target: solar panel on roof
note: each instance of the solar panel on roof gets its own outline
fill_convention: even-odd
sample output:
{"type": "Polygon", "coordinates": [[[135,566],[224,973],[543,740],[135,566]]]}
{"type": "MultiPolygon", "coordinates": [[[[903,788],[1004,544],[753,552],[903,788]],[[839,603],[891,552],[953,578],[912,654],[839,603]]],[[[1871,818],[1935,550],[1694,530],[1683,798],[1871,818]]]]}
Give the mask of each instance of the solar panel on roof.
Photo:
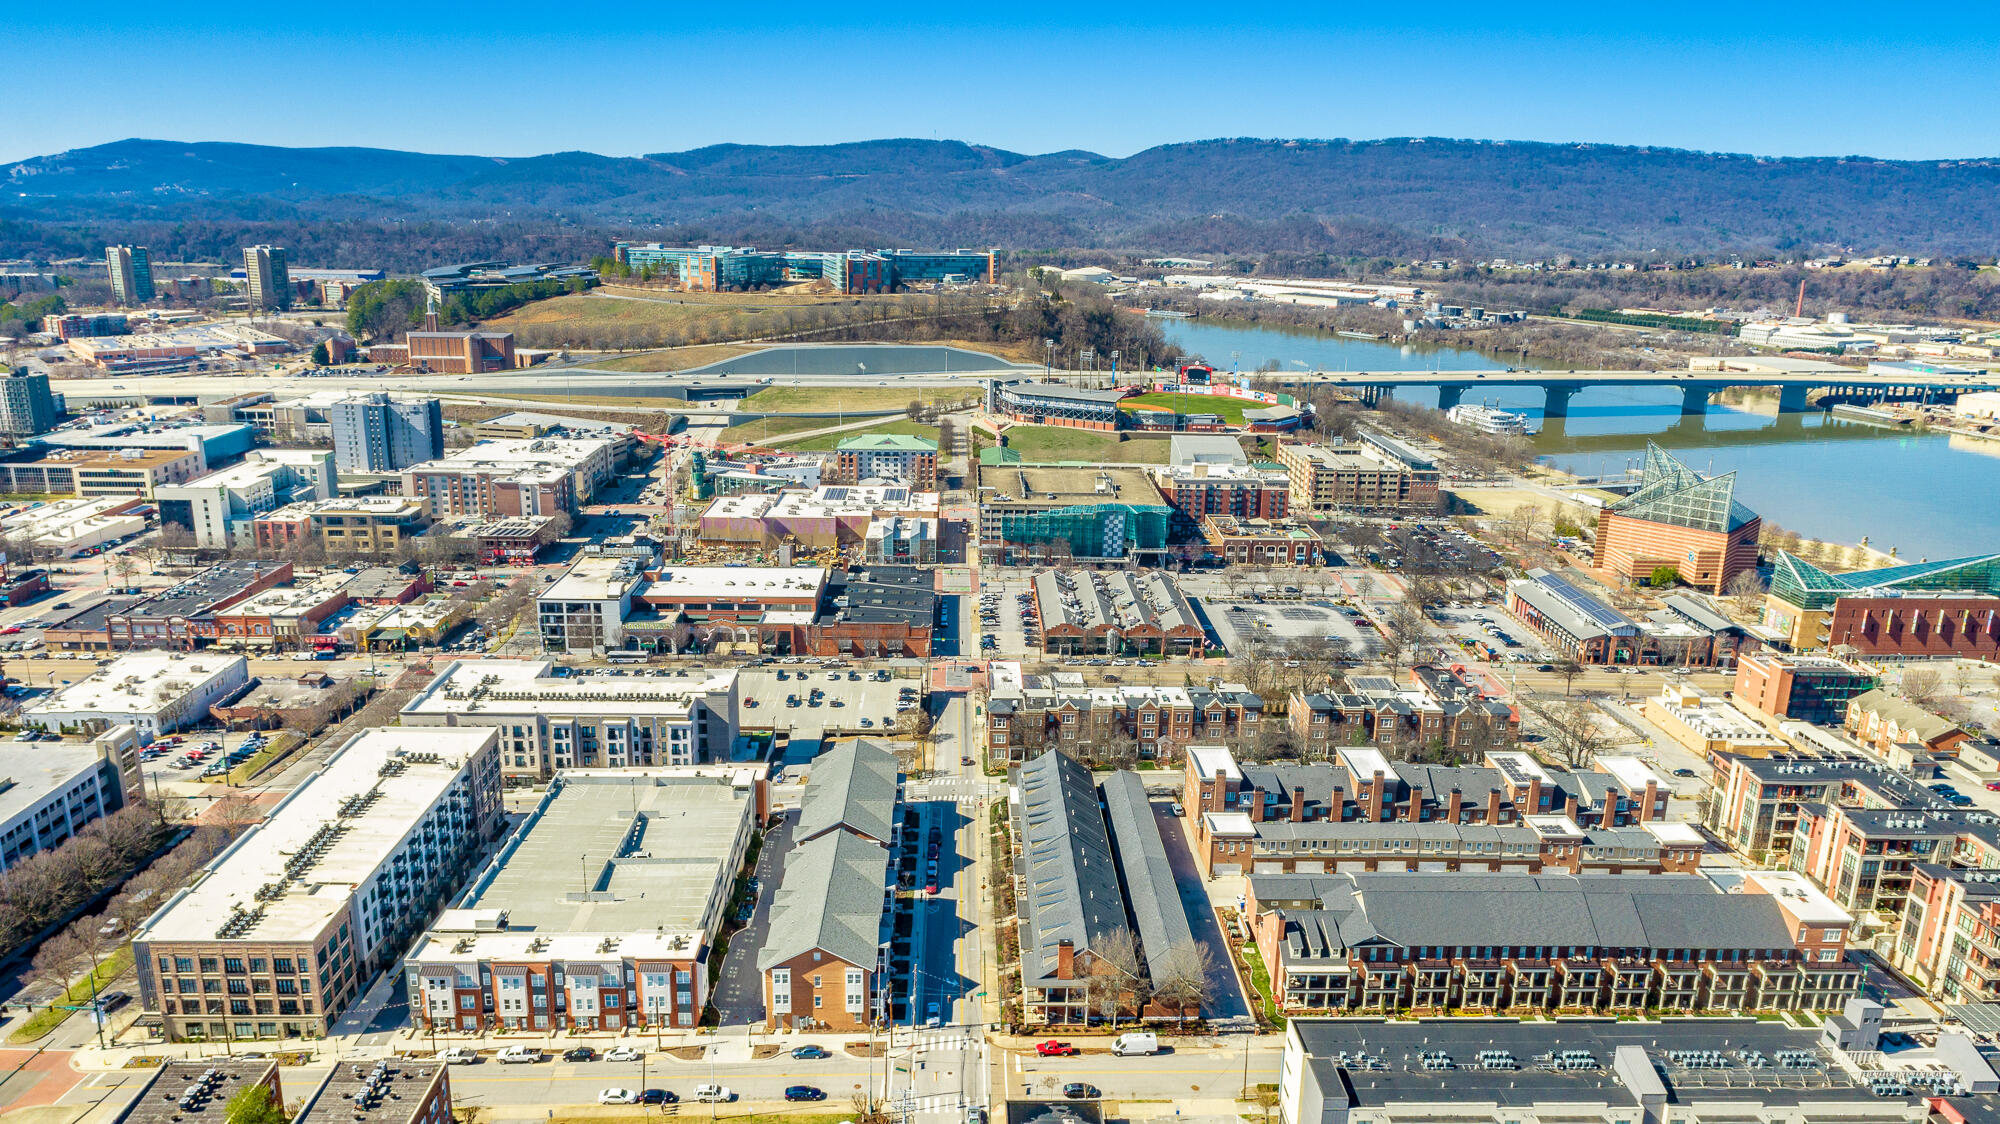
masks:
{"type": "Polygon", "coordinates": [[[1617,628],[1630,623],[1623,614],[1584,594],[1565,579],[1552,574],[1546,574],[1539,579],[1544,586],[1596,623],[1607,628],[1617,628]]]}

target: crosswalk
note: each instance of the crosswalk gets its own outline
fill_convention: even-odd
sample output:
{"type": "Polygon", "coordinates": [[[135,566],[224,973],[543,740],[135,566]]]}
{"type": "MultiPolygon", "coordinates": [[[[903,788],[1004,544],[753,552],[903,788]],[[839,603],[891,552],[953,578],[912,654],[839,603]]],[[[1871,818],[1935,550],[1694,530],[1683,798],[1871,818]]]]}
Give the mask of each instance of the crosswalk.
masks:
{"type": "Polygon", "coordinates": [[[892,1046],[897,1049],[914,1048],[921,1051],[930,1050],[963,1050],[978,1043],[978,1037],[970,1032],[945,1029],[941,1030],[921,1031],[912,1036],[905,1032],[899,1032],[892,1041],[892,1046]]]}
{"type": "Polygon", "coordinates": [[[944,1093],[912,1096],[898,1096],[892,1104],[900,1112],[907,1113],[962,1110],[967,1106],[968,1102],[965,1096],[959,1093],[944,1093]]]}

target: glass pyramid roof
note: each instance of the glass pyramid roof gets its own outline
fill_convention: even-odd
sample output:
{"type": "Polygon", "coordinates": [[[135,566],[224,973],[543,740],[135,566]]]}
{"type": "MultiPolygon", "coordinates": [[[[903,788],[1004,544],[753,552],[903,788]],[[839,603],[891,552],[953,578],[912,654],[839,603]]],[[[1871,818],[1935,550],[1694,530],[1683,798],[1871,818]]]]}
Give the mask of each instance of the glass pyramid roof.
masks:
{"type": "Polygon", "coordinates": [[[1710,478],[1702,477],[1649,441],[1639,488],[1630,496],[1610,506],[1609,510],[1626,517],[1714,532],[1734,531],[1758,517],[1755,513],[1733,499],[1734,472],[1710,478]]]}
{"type": "Polygon", "coordinates": [[[1898,589],[1932,591],[1960,590],[2000,595],[2000,554],[1973,556],[1930,562],[1920,562],[1836,575],[1786,552],[1780,552],[1775,560],[1771,590],[1778,598],[1805,609],[1828,609],[1840,596],[1858,594],[1877,589],[1898,589]]]}

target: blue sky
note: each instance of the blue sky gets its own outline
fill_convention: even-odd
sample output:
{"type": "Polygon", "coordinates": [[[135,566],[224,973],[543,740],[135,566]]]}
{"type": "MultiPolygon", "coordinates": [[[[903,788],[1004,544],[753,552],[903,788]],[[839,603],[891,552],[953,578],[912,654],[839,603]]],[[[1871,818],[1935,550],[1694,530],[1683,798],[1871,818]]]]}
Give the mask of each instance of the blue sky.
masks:
{"type": "Polygon", "coordinates": [[[1370,137],[1416,135],[1644,144],[1778,155],[1864,154],[1900,158],[2000,156],[2000,113],[1994,113],[2000,25],[1990,2],[1897,7],[1823,4],[1490,4],[1021,3],[1004,6],[809,4],[546,3],[277,5],[266,3],[139,4],[115,0],[87,11],[49,2],[9,7],[9,129],[0,131],[0,161],[136,136],[296,145],[360,145],[509,156],[575,149],[625,156],[723,142],[812,144],[891,136],[962,139],[1031,153],[1078,147],[1121,156],[1159,143],[1220,136],[1370,137]]]}

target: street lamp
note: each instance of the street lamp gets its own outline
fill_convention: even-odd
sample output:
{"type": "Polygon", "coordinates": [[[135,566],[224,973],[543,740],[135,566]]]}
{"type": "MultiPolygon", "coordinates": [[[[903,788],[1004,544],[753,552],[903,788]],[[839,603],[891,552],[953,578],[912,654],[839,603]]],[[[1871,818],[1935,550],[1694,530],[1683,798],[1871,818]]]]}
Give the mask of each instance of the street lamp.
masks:
{"type": "Polygon", "coordinates": [[[1043,340],[1045,351],[1045,379],[1049,377],[1052,373],[1053,349],[1056,341],[1051,337],[1043,340]]]}

